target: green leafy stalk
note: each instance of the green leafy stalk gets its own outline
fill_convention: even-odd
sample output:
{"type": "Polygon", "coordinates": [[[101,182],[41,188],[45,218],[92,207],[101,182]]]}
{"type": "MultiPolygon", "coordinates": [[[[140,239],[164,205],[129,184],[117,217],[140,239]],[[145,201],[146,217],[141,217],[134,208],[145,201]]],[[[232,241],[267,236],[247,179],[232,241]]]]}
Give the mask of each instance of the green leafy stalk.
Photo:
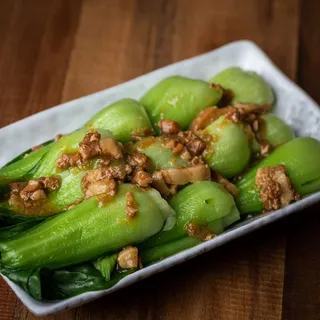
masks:
{"type": "Polygon", "coordinates": [[[157,170],[167,168],[188,167],[189,163],[181,158],[179,154],[174,154],[171,149],[165,146],[163,137],[149,137],[143,139],[135,144],[135,148],[137,151],[146,155],[151,159],[152,163],[152,170],[157,170]]]}
{"type": "MultiPolygon", "coordinates": [[[[58,190],[49,193],[47,198],[42,203],[41,207],[35,209],[35,212],[28,213],[28,215],[41,216],[47,216],[55,214],[65,210],[71,205],[83,199],[84,195],[81,185],[82,179],[88,170],[92,169],[97,161],[97,159],[91,161],[87,167],[83,169],[75,168],[70,168],[63,170],[57,168],[57,161],[63,153],[73,153],[79,150],[79,144],[83,139],[85,135],[89,130],[87,129],[81,129],[64,136],[60,140],[49,146],[51,148],[44,155],[36,167],[27,175],[28,179],[37,179],[43,177],[60,176],[61,184],[58,190]]],[[[24,209],[14,204],[10,204],[9,209],[17,213],[25,214],[24,209]]],[[[98,131],[101,135],[102,138],[111,137],[111,132],[100,129],[98,131]]],[[[27,160],[30,156],[23,160],[27,160]]]]}
{"type": "Polygon", "coordinates": [[[6,240],[14,237],[15,236],[19,235],[23,232],[30,229],[40,223],[42,221],[36,220],[31,220],[29,221],[21,222],[11,226],[4,227],[0,227],[0,241],[6,240]]]}
{"type": "Polygon", "coordinates": [[[92,117],[85,125],[88,128],[95,128],[107,130],[113,133],[114,138],[121,142],[127,142],[132,141],[132,135],[141,136],[149,135],[153,133],[153,127],[142,104],[135,100],[126,98],[128,99],[122,99],[105,108],[92,117]]]}
{"type": "Polygon", "coordinates": [[[221,185],[215,182],[207,181],[203,181],[189,185],[177,193],[169,202],[176,213],[176,224],[169,230],[165,230],[149,239],[142,244],[143,249],[156,246],[176,240],[188,235],[185,227],[187,223],[194,223],[201,226],[206,226],[214,234],[220,233],[230,224],[238,220],[240,217],[233,198],[221,185]],[[227,219],[230,214],[231,218],[227,219]]]}
{"type": "Polygon", "coordinates": [[[107,282],[108,281],[111,279],[111,275],[115,268],[117,263],[117,255],[116,253],[111,255],[106,255],[101,257],[94,261],[93,262],[94,267],[101,272],[101,273],[107,282]]]}
{"type": "Polygon", "coordinates": [[[15,225],[19,223],[33,221],[41,222],[45,219],[44,217],[28,216],[16,214],[15,212],[10,211],[7,203],[1,203],[0,206],[0,227],[5,227],[15,225]]]}
{"type": "Polygon", "coordinates": [[[5,266],[0,263],[0,273],[4,275],[9,279],[20,287],[25,291],[32,297],[37,300],[41,300],[42,297],[41,286],[40,269],[23,269],[19,270],[5,266]]]}
{"type": "Polygon", "coordinates": [[[263,115],[262,118],[264,121],[263,125],[264,125],[263,131],[262,134],[262,138],[266,140],[270,143],[273,148],[275,148],[295,138],[294,132],[293,132],[292,128],[281,119],[274,114],[273,113],[270,113],[263,115]]]}
{"type": "Polygon", "coordinates": [[[69,298],[86,292],[102,290],[107,289],[113,286],[123,278],[136,270],[134,269],[122,271],[110,270],[110,274],[106,275],[103,275],[100,270],[94,267],[95,261],[86,263],[55,270],[43,269],[15,269],[0,264],[0,272],[20,287],[36,300],[57,300],[69,298]]]}
{"type": "MultiPolygon", "coordinates": [[[[170,238],[170,235],[161,237],[161,235],[165,233],[164,231],[158,235],[159,237],[155,236],[151,239],[155,240],[142,244],[142,250],[141,252],[142,262],[144,266],[157,262],[182,251],[188,249],[201,243],[202,241],[197,238],[188,236],[184,236],[179,239],[176,239],[165,243],[167,237],[170,238]],[[158,245],[152,246],[152,245],[158,242],[158,245]]],[[[239,220],[239,213],[235,205],[232,210],[229,214],[222,218],[212,221],[207,224],[208,229],[215,234],[219,234],[223,232],[226,228],[238,220],[239,220]]],[[[181,219],[177,218],[178,222],[181,219]]]]}
{"type": "MultiPolygon", "coordinates": [[[[29,155],[34,152],[32,149],[28,149],[17,156],[6,164],[3,168],[8,166],[16,162],[25,158],[26,158],[26,155],[29,155]]],[[[41,144],[43,147],[51,144],[55,141],[54,140],[50,140],[41,144]]]]}
{"type": "MultiPolygon", "coordinates": [[[[64,136],[53,145],[43,158],[41,162],[35,171],[30,178],[38,178],[42,177],[47,176],[57,175],[61,173],[61,169],[57,168],[56,162],[58,158],[59,159],[62,154],[67,153],[72,153],[78,151],[79,144],[84,138],[85,134],[89,132],[89,129],[79,129],[69,134],[64,136]]],[[[102,138],[112,137],[112,135],[109,131],[101,130],[97,130],[101,135],[102,138]]]]}
{"type": "Polygon", "coordinates": [[[119,186],[118,192],[115,198],[101,207],[95,198],[88,199],[70,210],[57,215],[15,238],[8,241],[0,241],[1,262],[6,265],[17,268],[58,268],[94,259],[105,253],[116,251],[128,245],[142,242],[151,236],[159,232],[164,226],[167,220],[174,218],[174,212],[156,190],[152,189],[144,191],[134,185],[124,184],[119,186]],[[135,217],[126,216],[126,192],[132,192],[137,203],[138,211],[135,217]]]}
{"type": "Polygon", "coordinates": [[[248,138],[244,131],[242,123],[235,123],[223,116],[221,116],[202,131],[202,134],[210,137],[210,138],[205,156],[206,161],[210,167],[218,172],[226,178],[230,178],[242,172],[247,166],[249,162],[251,152],[248,138]]]}
{"type": "Polygon", "coordinates": [[[266,103],[272,104],[274,100],[274,96],[272,90],[262,77],[254,72],[249,71],[245,71],[238,67],[232,67],[222,71],[213,77],[210,82],[221,85],[223,88],[231,90],[233,94],[233,98],[231,102],[263,104],[266,103]]]}
{"type": "Polygon", "coordinates": [[[195,116],[206,107],[214,105],[221,99],[223,92],[220,88],[210,87],[209,83],[199,80],[194,80],[179,76],[173,76],[160,82],[152,88],[141,98],[141,102],[145,107],[148,114],[155,127],[159,120],[164,118],[176,121],[180,125],[182,129],[186,129],[195,116]]]}
{"type": "Polygon", "coordinates": [[[146,266],[164,259],[170,256],[187,249],[192,247],[201,243],[201,240],[193,237],[185,236],[180,239],[169,242],[162,244],[149,248],[142,250],[141,254],[142,260],[143,265],[146,266]]]}
{"type": "Polygon", "coordinates": [[[89,263],[73,266],[66,268],[52,271],[42,275],[42,298],[48,300],[57,300],[69,298],[89,291],[105,290],[113,286],[123,278],[136,270],[133,269],[120,272],[114,272],[110,280],[108,282],[99,270],[89,263]]]}
{"type": "Polygon", "coordinates": [[[47,152],[48,152],[52,145],[48,145],[43,147],[36,151],[30,153],[27,157],[23,158],[4,167],[0,169],[0,181],[7,183],[17,180],[21,180],[29,171],[35,167],[47,152]]]}
{"type": "Polygon", "coordinates": [[[255,183],[255,179],[258,169],[263,168],[268,166],[271,167],[279,165],[284,165],[287,173],[296,191],[302,196],[315,192],[320,190],[320,142],[312,138],[306,137],[301,137],[292,140],[279,147],[270,155],[253,168],[237,183],[237,187],[240,189],[240,194],[236,200],[238,208],[242,214],[249,213],[254,213],[261,212],[263,209],[260,199],[259,191],[255,183]]]}

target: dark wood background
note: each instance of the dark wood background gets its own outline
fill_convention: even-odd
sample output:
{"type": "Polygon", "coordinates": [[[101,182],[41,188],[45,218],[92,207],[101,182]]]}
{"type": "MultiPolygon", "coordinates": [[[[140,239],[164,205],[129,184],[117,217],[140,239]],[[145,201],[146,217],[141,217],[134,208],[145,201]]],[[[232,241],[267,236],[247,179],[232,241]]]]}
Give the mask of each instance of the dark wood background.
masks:
{"type": "MultiPolygon", "coordinates": [[[[57,104],[106,88],[176,61],[209,51],[233,40],[248,39],[255,41],[288,76],[304,88],[316,101],[320,102],[319,78],[320,70],[320,1],[312,0],[163,0],[156,1],[144,0],[0,0],[0,127],[57,104]]],[[[45,319],[254,319],[320,319],[320,204],[282,221],[139,283],[112,295],[72,310],[45,319]]],[[[0,279],[0,319],[36,319],[20,302],[6,284],[0,279]]]]}

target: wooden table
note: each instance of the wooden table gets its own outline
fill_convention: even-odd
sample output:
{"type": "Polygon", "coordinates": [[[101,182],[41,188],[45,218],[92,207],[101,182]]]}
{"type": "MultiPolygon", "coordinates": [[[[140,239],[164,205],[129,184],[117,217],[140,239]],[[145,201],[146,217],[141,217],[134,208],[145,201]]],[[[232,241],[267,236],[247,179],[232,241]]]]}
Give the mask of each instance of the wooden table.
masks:
{"type": "MultiPolygon", "coordinates": [[[[63,102],[106,88],[176,61],[209,51],[231,41],[239,39],[251,39],[264,49],[281,69],[291,78],[297,81],[315,99],[320,102],[319,80],[320,66],[320,26],[319,22],[320,2],[311,0],[200,0],[196,1],[180,0],[117,0],[0,0],[0,126],[4,126],[32,114],[63,102]]],[[[254,319],[320,319],[320,217],[320,204],[282,221],[139,283],[117,293],[78,308],[46,319],[254,319]]],[[[5,283],[0,279],[0,319],[34,319],[5,283]]]]}

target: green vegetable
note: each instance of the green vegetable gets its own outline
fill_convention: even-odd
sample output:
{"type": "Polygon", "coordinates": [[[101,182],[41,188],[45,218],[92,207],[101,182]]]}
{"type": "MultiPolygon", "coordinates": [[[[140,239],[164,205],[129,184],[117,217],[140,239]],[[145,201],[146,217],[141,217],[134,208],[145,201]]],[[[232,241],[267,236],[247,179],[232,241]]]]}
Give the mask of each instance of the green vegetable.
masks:
{"type": "Polygon", "coordinates": [[[250,144],[247,136],[244,131],[242,123],[235,123],[223,116],[221,116],[202,131],[203,135],[212,137],[207,145],[207,150],[205,155],[205,159],[209,166],[225,177],[230,178],[242,172],[247,166],[249,162],[251,152],[250,149],[250,144]]]}
{"type": "Polygon", "coordinates": [[[232,67],[222,71],[213,77],[210,82],[221,85],[223,88],[228,89],[232,91],[233,95],[232,103],[238,102],[243,103],[249,103],[262,104],[267,103],[272,104],[274,100],[273,92],[270,87],[265,81],[262,77],[251,71],[245,71],[238,67],[232,67]]]}
{"type": "Polygon", "coordinates": [[[174,219],[174,212],[156,190],[152,189],[144,191],[134,185],[124,184],[119,186],[118,192],[115,198],[101,207],[95,198],[88,199],[70,210],[53,217],[10,241],[0,241],[1,262],[6,265],[17,268],[35,268],[39,267],[58,268],[94,259],[103,254],[118,250],[130,244],[142,242],[162,229],[167,221],[170,226],[170,220],[174,219]],[[126,192],[132,192],[138,207],[138,211],[136,217],[128,217],[126,213],[126,192]]]}
{"type": "MultiPolygon", "coordinates": [[[[44,205],[44,212],[56,213],[65,210],[74,203],[83,199],[84,195],[81,185],[81,181],[83,177],[88,171],[94,167],[97,160],[92,160],[90,165],[86,169],[71,168],[62,171],[56,167],[56,160],[64,153],[72,153],[78,151],[79,144],[83,139],[85,135],[90,130],[86,129],[80,129],[68,135],[63,136],[50,150],[46,155],[33,175],[32,178],[39,178],[45,176],[59,175],[61,178],[61,185],[58,190],[50,193],[47,201],[48,205],[47,209],[44,205]]],[[[112,137],[112,134],[108,131],[100,129],[96,130],[101,134],[101,138],[105,138],[112,137]]]]}
{"type": "Polygon", "coordinates": [[[11,268],[7,266],[0,264],[0,273],[4,275],[20,287],[25,291],[32,297],[37,300],[40,300],[42,296],[41,289],[40,269],[30,269],[22,270],[24,269],[19,270],[11,268]]]}
{"type": "MultiPolygon", "coordinates": [[[[23,152],[7,163],[4,167],[8,166],[16,162],[25,158],[26,154],[28,154],[28,155],[32,153],[33,153],[32,148],[29,149],[23,152]]],[[[50,140],[48,141],[47,141],[41,144],[43,147],[51,144],[55,141],[54,140],[50,140]]]]}
{"type": "Polygon", "coordinates": [[[233,198],[221,185],[215,182],[207,181],[201,181],[187,186],[176,194],[169,202],[176,213],[176,223],[170,230],[164,231],[147,240],[142,245],[143,248],[148,248],[179,239],[187,235],[185,228],[186,223],[194,223],[201,226],[207,226],[210,231],[216,234],[221,232],[230,224],[238,220],[240,217],[233,198]]]}
{"type": "MultiPolygon", "coordinates": [[[[112,199],[99,196],[84,200],[84,194],[81,184],[84,176],[89,170],[99,167],[100,157],[94,157],[86,162],[84,167],[58,168],[57,161],[64,153],[71,154],[79,151],[79,144],[91,128],[101,133],[101,138],[113,137],[123,143],[132,142],[134,136],[140,136],[142,140],[125,145],[126,156],[132,152],[141,152],[150,158],[152,166],[144,168],[148,172],[168,168],[183,168],[191,166],[186,152],[174,153],[171,136],[146,137],[153,133],[160,133],[158,122],[162,119],[175,120],[184,131],[198,113],[209,106],[224,105],[223,88],[228,89],[233,95],[231,103],[273,104],[274,96],[271,87],[257,74],[234,67],[222,71],[212,79],[213,84],[180,76],[173,76],[163,80],[148,91],[139,102],[129,98],[119,100],[97,113],[80,129],[64,136],[56,142],[48,141],[44,147],[24,158],[26,151],[0,169],[0,243],[0,272],[23,289],[36,300],[53,300],[69,298],[88,291],[104,290],[111,287],[124,277],[136,271],[136,267],[125,271],[117,268],[118,252],[126,246],[137,246],[142,263],[146,266],[201,243],[221,233],[240,219],[240,214],[260,212],[263,208],[255,181],[257,170],[267,166],[284,165],[295,189],[302,196],[320,190],[320,142],[311,138],[295,138],[292,129],[274,114],[262,115],[261,141],[248,136],[246,124],[229,120],[226,115],[222,115],[198,134],[208,143],[203,155],[210,168],[216,171],[226,178],[231,178],[241,173],[248,167],[251,154],[261,148],[257,140],[261,143],[267,140],[275,150],[247,173],[237,184],[241,194],[235,200],[222,185],[212,181],[201,181],[184,186],[167,203],[157,191],[151,188],[142,189],[135,185],[126,183],[117,185],[117,195],[112,199]],[[38,207],[30,209],[17,201],[7,200],[11,182],[20,182],[58,175],[62,183],[57,190],[49,192],[38,207]],[[136,206],[137,212],[132,217],[127,212],[131,205],[136,206]],[[134,197],[133,205],[129,203],[128,193],[134,197]],[[76,205],[68,211],[69,205],[76,205]]],[[[125,165],[126,158],[112,162],[108,165],[125,165]]],[[[255,122],[253,130],[257,130],[255,122]]]]}
{"type": "Polygon", "coordinates": [[[36,151],[30,153],[28,156],[1,168],[0,171],[0,181],[8,183],[17,180],[21,180],[30,170],[34,168],[47,152],[48,152],[52,145],[50,145],[52,144],[45,146],[36,151]]]}
{"type": "Polygon", "coordinates": [[[56,300],[69,298],[85,292],[101,290],[107,289],[113,286],[124,277],[134,272],[135,269],[128,270],[119,272],[115,270],[110,270],[109,280],[106,280],[107,276],[105,276],[93,265],[97,262],[95,260],[91,263],[86,263],[56,270],[42,269],[14,269],[0,264],[0,272],[20,287],[36,300],[56,300]]]}
{"type": "Polygon", "coordinates": [[[6,183],[0,182],[0,201],[4,200],[5,199],[7,194],[9,194],[10,190],[10,185],[6,183]]]}
{"type": "Polygon", "coordinates": [[[135,269],[121,272],[116,272],[112,277],[110,281],[106,281],[102,274],[91,264],[87,263],[82,265],[72,266],[64,269],[56,270],[46,274],[42,278],[42,295],[45,300],[57,300],[69,298],[89,291],[95,291],[107,289],[113,286],[123,278],[128,275],[134,272],[135,269]]]}
{"type": "Polygon", "coordinates": [[[17,224],[10,226],[4,227],[0,227],[0,241],[11,238],[22,233],[23,232],[30,229],[41,222],[42,221],[36,220],[31,220],[29,221],[21,222],[17,224]]]}
{"type": "Polygon", "coordinates": [[[185,250],[194,246],[201,243],[201,240],[193,237],[185,236],[183,238],[166,243],[146,249],[141,252],[142,262],[144,266],[147,266],[179,252],[185,250]]]}
{"type": "Polygon", "coordinates": [[[46,218],[42,217],[38,217],[21,215],[17,214],[14,212],[10,211],[7,203],[1,203],[0,206],[0,227],[5,227],[13,225],[24,222],[33,221],[37,221],[39,222],[44,220],[46,218]]]}
{"type": "MultiPolygon", "coordinates": [[[[28,175],[28,179],[37,179],[42,177],[59,176],[61,177],[61,184],[59,189],[49,193],[42,205],[32,210],[35,212],[29,212],[28,215],[43,216],[52,215],[65,210],[71,205],[83,199],[84,195],[81,185],[82,179],[87,172],[95,166],[97,159],[91,160],[85,169],[71,168],[64,170],[57,168],[57,161],[63,153],[73,153],[79,150],[79,144],[83,139],[85,135],[89,130],[87,129],[80,129],[63,137],[52,145],[47,153],[43,157],[35,169],[28,175]]],[[[16,206],[14,204],[10,205],[10,210],[11,210],[17,213],[26,214],[20,206],[16,206]]],[[[100,129],[96,130],[101,134],[101,138],[111,137],[111,132],[100,129]]]]}
{"type": "Polygon", "coordinates": [[[88,263],[82,265],[70,267],[65,269],[57,270],[50,273],[47,273],[43,279],[43,298],[50,300],[64,299],[89,291],[102,290],[107,288],[107,282],[99,271],[90,264],[88,263]]]}
{"type": "Polygon", "coordinates": [[[86,123],[86,127],[103,129],[111,131],[115,139],[122,142],[132,141],[132,135],[143,136],[153,134],[153,127],[143,106],[138,101],[131,99],[121,99],[100,111],[95,115],[86,123]]]}
{"type": "Polygon", "coordinates": [[[241,213],[254,213],[261,212],[263,209],[260,199],[259,191],[256,185],[255,180],[256,174],[259,168],[263,168],[268,166],[272,167],[278,165],[285,165],[287,174],[289,176],[293,186],[298,193],[303,196],[320,190],[320,142],[312,138],[306,137],[300,137],[292,140],[279,147],[266,158],[262,160],[259,164],[250,170],[237,185],[240,190],[240,195],[236,198],[237,205],[241,213]]]}
{"type": "MultiPolygon", "coordinates": [[[[49,176],[61,174],[61,170],[57,168],[56,162],[62,154],[67,153],[73,153],[79,150],[79,144],[83,139],[86,133],[87,133],[91,130],[85,129],[81,129],[64,136],[53,145],[50,149],[48,153],[44,156],[39,165],[35,171],[30,178],[35,178],[33,179],[49,176]]],[[[102,138],[112,137],[112,134],[108,131],[100,129],[101,130],[96,130],[100,133],[102,138]]]]}
{"type": "Polygon", "coordinates": [[[135,148],[137,151],[146,155],[151,159],[152,163],[152,170],[157,170],[166,168],[188,167],[189,163],[181,158],[179,154],[174,154],[171,149],[165,146],[165,142],[163,137],[148,137],[143,139],[135,144],[135,148]]]}
{"type": "Polygon", "coordinates": [[[101,272],[101,273],[107,282],[108,281],[111,279],[111,275],[115,268],[117,263],[117,254],[113,254],[111,255],[107,255],[99,258],[93,262],[94,267],[101,272]]]}
{"type": "Polygon", "coordinates": [[[37,215],[41,215],[41,213],[47,214],[51,215],[59,212],[64,211],[71,205],[80,201],[84,198],[84,194],[82,189],[81,184],[82,179],[87,172],[86,170],[71,169],[72,168],[58,174],[61,178],[61,184],[59,189],[55,191],[49,193],[46,200],[47,206],[44,205],[41,209],[41,211],[37,211],[37,215]]]}
{"type": "Polygon", "coordinates": [[[65,299],[89,291],[102,290],[107,288],[107,283],[105,279],[101,273],[94,266],[89,263],[85,263],[87,264],[78,265],[63,269],[55,270],[51,272],[47,270],[44,273],[42,278],[43,298],[50,300],[54,300],[65,299]]]}
{"type": "Polygon", "coordinates": [[[210,87],[209,83],[199,80],[194,80],[179,76],[173,76],[162,81],[149,90],[141,99],[141,103],[144,105],[149,116],[154,125],[156,125],[160,119],[164,118],[176,121],[182,129],[186,129],[195,116],[206,107],[214,105],[222,98],[223,91],[219,88],[210,87]]]}
{"type": "Polygon", "coordinates": [[[228,215],[220,219],[215,220],[209,223],[208,226],[211,231],[216,235],[217,235],[225,231],[226,228],[230,226],[234,223],[238,221],[240,219],[240,215],[238,210],[236,206],[234,206],[228,215]]]}
{"type": "Polygon", "coordinates": [[[263,115],[262,118],[264,120],[263,124],[264,126],[262,134],[262,138],[266,140],[270,143],[273,148],[277,147],[291,140],[295,137],[294,133],[290,126],[288,125],[281,119],[274,114],[270,113],[263,115]]]}

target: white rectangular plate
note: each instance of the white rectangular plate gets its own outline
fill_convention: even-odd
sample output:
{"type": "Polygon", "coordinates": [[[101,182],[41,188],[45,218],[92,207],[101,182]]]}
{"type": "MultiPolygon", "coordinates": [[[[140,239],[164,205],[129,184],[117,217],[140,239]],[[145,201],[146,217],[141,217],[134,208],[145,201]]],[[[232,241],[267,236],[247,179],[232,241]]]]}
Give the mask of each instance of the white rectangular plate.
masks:
{"type": "MultiPolygon", "coordinates": [[[[0,167],[17,155],[27,149],[50,139],[59,133],[67,133],[78,128],[84,123],[95,113],[116,100],[127,97],[138,99],[151,87],[164,78],[173,75],[181,75],[192,78],[207,80],[221,70],[231,66],[238,66],[248,70],[256,71],[270,83],[276,95],[276,105],[275,112],[289,124],[293,127],[298,136],[311,136],[320,140],[320,109],[312,99],[301,89],[284,75],[254,43],[247,41],[238,41],[226,45],[214,51],[173,64],[114,87],[99,92],[52,108],[0,129],[0,143],[2,151],[0,155],[0,167]]],[[[138,271],[126,277],[113,287],[102,291],[86,293],[66,300],[54,302],[39,302],[33,299],[11,281],[4,277],[6,281],[26,307],[35,315],[42,316],[75,307],[111,293],[156,273],[160,272],[212,249],[301,209],[305,208],[320,200],[320,191],[300,201],[268,215],[259,217],[243,223],[211,240],[179,253],[153,265],[138,271]]]]}

